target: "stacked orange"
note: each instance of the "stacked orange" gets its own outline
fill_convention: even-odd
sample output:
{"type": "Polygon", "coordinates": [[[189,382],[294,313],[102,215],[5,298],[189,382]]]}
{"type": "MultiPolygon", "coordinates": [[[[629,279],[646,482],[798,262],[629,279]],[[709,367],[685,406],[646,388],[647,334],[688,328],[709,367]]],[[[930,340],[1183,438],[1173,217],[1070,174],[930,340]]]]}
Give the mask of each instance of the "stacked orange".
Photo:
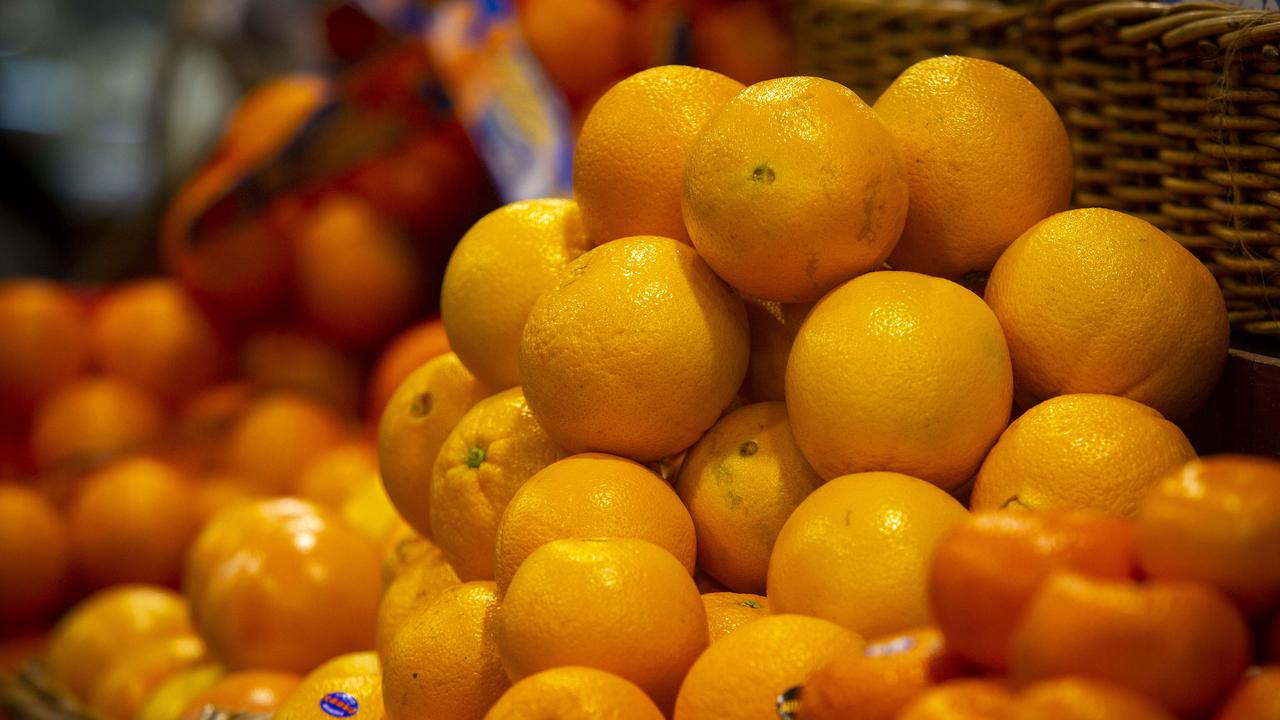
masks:
{"type": "MultiPolygon", "coordinates": [[[[668,65],[628,76],[603,95],[587,115],[575,160],[576,197],[513,202],[478,221],[459,243],[444,273],[441,322],[390,353],[369,402],[377,445],[353,432],[355,402],[325,400],[323,375],[265,369],[272,391],[202,398],[187,417],[217,418],[210,463],[185,455],[113,459],[77,495],[69,544],[80,568],[105,546],[133,548],[152,583],[180,563],[186,616],[129,659],[79,640],[114,668],[98,689],[72,664],[66,683],[106,714],[122,717],[163,681],[214,660],[230,669],[306,675],[277,707],[278,718],[319,717],[327,708],[406,720],[428,706],[460,718],[515,717],[526,707],[561,717],[769,718],[797,697],[805,717],[846,717],[854,706],[872,717],[1164,717],[1250,712],[1276,695],[1272,674],[1244,678],[1254,642],[1248,631],[1280,613],[1280,462],[1228,457],[1199,459],[1177,424],[1205,399],[1226,359],[1226,309],[1208,271],[1167,235],[1135,218],[1102,209],[1067,210],[1071,151],[1054,110],[1027,80],[988,61],[948,57],[913,65],[872,108],[844,87],[814,77],[769,78],[747,87],[709,70],[668,65]],[[249,495],[205,517],[190,485],[214,471],[249,495]],[[159,506],[150,524],[104,522],[136,485],[159,506]],[[991,274],[984,298],[956,282],[972,272],[991,274]],[[166,538],[162,553],[128,532],[166,538]],[[168,557],[195,535],[185,559],[168,557]]],[[[302,299],[316,326],[342,345],[374,344],[398,323],[364,327],[346,305],[356,296],[396,318],[418,288],[397,260],[399,241],[358,204],[330,198],[296,239],[305,271],[302,299]],[[370,271],[353,280],[330,265],[337,237],[374,237],[350,262],[370,271]]],[[[131,449],[157,430],[167,406],[205,389],[216,377],[137,390],[116,379],[75,380],[78,370],[51,372],[37,417],[38,459],[47,466],[131,449]],[[80,433],[75,411],[100,404],[127,420],[99,433],[80,433]]],[[[21,607],[57,592],[63,559],[47,551],[39,591],[0,595],[21,607]]],[[[604,19],[608,4],[581,2],[563,12],[604,19]]],[[[585,70],[568,62],[555,73],[586,88],[585,70]]],[[[526,24],[545,33],[545,9],[530,1],[526,24]]],[[[57,522],[38,530],[57,548],[57,522]]],[[[11,377],[37,374],[27,358],[11,377]]]]}

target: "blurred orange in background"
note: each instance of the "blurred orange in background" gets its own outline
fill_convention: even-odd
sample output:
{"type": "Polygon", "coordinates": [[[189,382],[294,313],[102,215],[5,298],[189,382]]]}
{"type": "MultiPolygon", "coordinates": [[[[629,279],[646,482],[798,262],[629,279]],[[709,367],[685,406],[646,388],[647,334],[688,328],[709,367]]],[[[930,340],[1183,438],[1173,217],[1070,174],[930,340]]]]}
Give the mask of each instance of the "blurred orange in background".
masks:
{"type": "Polygon", "coordinates": [[[255,333],[246,338],[240,348],[239,365],[243,377],[258,391],[286,390],[296,392],[325,403],[346,415],[355,415],[362,393],[360,369],[354,358],[331,343],[307,333],[285,328],[255,333]]]}
{"type": "Polygon", "coordinates": [[[119,453],[137,448],[155,437],[162,428],[165,416],[160,404],[151,396],[126,381],[104,376],[86,376],[68,384],[45,400],[37,410],[33,421],[31,443],[38,468],[45,471],[68,465],[84,466],[92,464],[119,453]]]}
{"type": "Polygon", "coordinates": [[[130,582],[170,585],[177,583],[187,546],[195,535],[203,518],[196,489],[181,471],[169,464],[151,458],[131,458],[108,465],[81,481],[68,512],[73,563],[79,579],[91,588],[130,582]]]}
{"type": "Polygon", "coordinates": [[[223,368],[223,349],[212,325],[199,308],[172,279],[154,278],[113,287],[95,307],[91,323],[91,340],[94,360],[105,372],[124,379],[162,400],[172,402],[181,401],[191,397],[214,381],[223,368]]]}
{"type": "Polygon", "coordinates": [[[0,636],[28,621],[45,619],[65,593],[69,569],[69,541],[65,522],[56,507],[35,489],[19,485],[3,484],[0,488],[0,571],[0,636]]]}
{"type": "Polygon", "coordinates": [[[256,492],[267,494],[284,494],[292,491],[302,470],[309,461],[346,438],[347,430],[343,418],[325,406],[299,394],[282,391],[267,394],[255,400],[236,421],[228,436],[225,461],[229,470],[245,479],[256,492]]]}
{"type": "Polygon", "coordinates": [[[71,380],[84,369],[88,359],[86,314],[80,302],[72,293],[52,281],[34,280],[9,281],[0,286],[0,387],[0,418],[24,419],[43,398],[71,380]]]}
{"type": "Polygon", "coordinates": [[[421,270],[408,241],[382,218],[370,205],[357,197],[337,195],[325,200],[310,214],[293,239],[296,267],[298,299],[302,312],[320,331],[345,345],[365,348],[375,346],[392,335],[413,317],[422,299],[421,270]]]}

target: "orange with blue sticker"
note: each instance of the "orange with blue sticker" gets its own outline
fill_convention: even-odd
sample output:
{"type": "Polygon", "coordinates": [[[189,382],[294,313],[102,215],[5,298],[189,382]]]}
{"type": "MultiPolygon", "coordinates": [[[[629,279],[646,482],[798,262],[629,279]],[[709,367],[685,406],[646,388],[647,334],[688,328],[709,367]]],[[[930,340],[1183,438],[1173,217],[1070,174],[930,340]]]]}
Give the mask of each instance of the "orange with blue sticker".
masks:
{"type": "Polygon", "coordinates": [[[359,710],[359,702],[353,695],[342,692],[332,692],[323,696],[320,701],[320,708],[327,715],[338,718],[349,718],[357,714],[359,710]]]}

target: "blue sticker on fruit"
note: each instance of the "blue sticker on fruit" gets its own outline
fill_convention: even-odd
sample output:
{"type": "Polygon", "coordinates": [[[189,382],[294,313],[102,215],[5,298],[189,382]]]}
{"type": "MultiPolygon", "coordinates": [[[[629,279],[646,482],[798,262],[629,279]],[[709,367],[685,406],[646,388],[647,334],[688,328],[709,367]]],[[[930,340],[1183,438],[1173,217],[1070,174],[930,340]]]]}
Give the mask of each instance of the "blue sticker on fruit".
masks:
{"type": "Polygon", "coordinates": [[[349,718],[357,714],[359,710],[358,700],[350,694],[342,692],[332,692],[323,696],[320,701],[320,707],[323,712],[330,716],[338,718],[349,718]]]}
{"type": "Polygon", "coordinates": [[[510,0],[449,0],[434,6],[425,37],[443,84],[458,117],[481,156],[505,202],[534,198],[569,195],[573,142],[567,103],[523,41],[510,0]]]}

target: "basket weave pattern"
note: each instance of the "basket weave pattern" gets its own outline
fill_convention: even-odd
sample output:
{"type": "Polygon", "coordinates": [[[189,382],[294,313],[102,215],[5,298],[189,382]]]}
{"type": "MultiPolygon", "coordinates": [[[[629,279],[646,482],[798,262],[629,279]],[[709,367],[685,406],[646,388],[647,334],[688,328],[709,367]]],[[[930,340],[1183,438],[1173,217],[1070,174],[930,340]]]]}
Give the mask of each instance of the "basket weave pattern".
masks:
{"type": "Polygon", "coordinates": [[[1147,219],[1192,250],[1218,278],[1234,325],[1252,333],[1280,334],[1280,49],[1280,13],[1249,10],[1218,3],[1169,4],[1134,0],[1050,0],[995,5],[991,2],[829,0],[796,3],[794,17],[803,70],[844,82],[867,98],[874,98],[905,67],[916,60],[939,54],[964,54],[1000,61],[1036,81],[1060,110],[1072,140],[1076,163],[1074,205],[1110,207],[1147,219]]]}

